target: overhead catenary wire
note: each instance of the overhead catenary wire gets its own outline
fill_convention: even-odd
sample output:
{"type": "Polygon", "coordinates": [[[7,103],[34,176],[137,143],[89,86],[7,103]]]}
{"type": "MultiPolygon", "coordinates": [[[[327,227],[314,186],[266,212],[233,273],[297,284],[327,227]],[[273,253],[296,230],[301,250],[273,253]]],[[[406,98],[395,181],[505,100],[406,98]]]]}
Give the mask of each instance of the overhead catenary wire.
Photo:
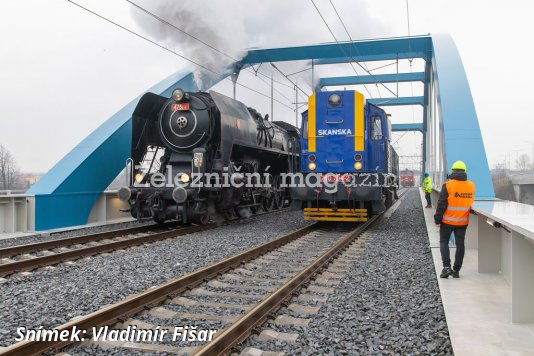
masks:
{"type": "Polygon", "coordinates": [[[296,74],[302,73],[303,72],[308,71],[313,69],[313,67],[308,67],[310,68],[307,68],[300,70],[299,71],[288,74],[286,75],[288,76],[292,76],[296,74]]]}
{"type": "MultiPolygon", "coordinates": [[[[410,26],[409,5],[409,0],[406,0],[406,7],[407,21],[408,39],[408,47],[410,53],[411,51],[411,46],[410,39],[411,35],[410,26]]],[[[410,66],[414,58],[409,58],[410,66]]]]}
{"type": "MultiPolygon", "coordinates": [[[[356,51],[357,55],[361,55],[360,54],[356,46],[353,46],[353,41],[353,40],[346,26],[332,0],[329,0],[330,3],[336,14],[351,42],[351,46],[349,47],[351,51],[353,47],[356,51]]],[[[370,71],[365,63],[361,64],[357,61],[355,61],[363,69],[376,80],[377,78],[370,71]]],[[[391,90],[383,83],[376,82],[375,84],[380,98],[382,98],[378,85],[380,84],[394,95],[396,94],[391,90]]],[[[352,52],[351,53],[351,57],[354,61],[354,58],[352,55],[352,52]]]]}
{"type": "Polygon", "coordinates": [[[307,96],[309,95],[303,90],[294,82],[290,79],[288,75],[284,74],[274,63],[270,62],[271,66],[275,69],[282,75],[299,90],[307,96]]]}
{"type": "MultiPolygon", "coordinates": [[[[411,48],[410,39],[411,36],[410,23],[409,0],[406,0],[406,6],[407,22],[408,40],[409,52],[411,52],[411,48]]],[[[412,122],[415,123],[415,110],[412,104],[411,108],[412,114],[412,122]]],[[[413,65],[412,67],[413,62],[413,58],[409,58],[410,73],[413,73],[413,65]]],[[[411,92],[412,98],[414,95],[413,82],[410,82],[411,92]]],[[[417,150],[417,144],[414,145],[416,145],[415,150],[417,150]]],[[[415,137],[415,133],[414,131],[414,135],[415,137]]]]}
{"type": "MultiPolygon", "coordinates": [[[[359,75],[352,64],[352,62],[356,63],[360,67],[374,79],[376,80],[376,84],[380,99],[382,97],[379,89],[378,88],[378,83],[382,86],[392,94],[396,95],[392,90],[383,83],[378,81],[375,75],[371,73],[368,69],[366,65],[362,65],[359,61],[356,60],[352,54],[352,47],[356,50],[357,55],[360,55],[357,47],[353,45],[353,41],[352,37],[340,15],[335,6],[331,0],[329,0],[330,3],[347,34],[351,43],[350,48],[350,53],[349,57],[353,60],[349,63],[357,75],[359,75]]],[[[346,52],[343,49],[339,41],[328,24],[326,20],[313,0],[311,0],[312,3],[333,37],[343,53],[347,56],[346,52]]],[[[364,87],[368,93],[372,96],[366,86],[364,84],[364,87]]]]}
{"type": "MultiPolygon", "coordinates": [[[[339,40],[337,38],[330,27],[328,23],[313,0],[310,0],[313,5],[321,18],[323,22],[326,26],[328,30],[336,42],[338,46],[346,57],[349,57],[345,51],[340,44],[339,40]]],[[[350,57],[352,60],[349,64],[357,76],[359,76],[359,74],[354,66],[352,62],[356,62],[359,66],[360,64],[356,61],[355,61],[353,57],[350,57]]],[[[363,84],[364,87],[367,92],[372,99],[373,96],[365,84],[363,84]]]]}
{"type": "MultiPolygon", "coordinates": [[[[218,72],[214,70],[171,49],[154,41],[149,38],[138,33],[96,12],[72,0],[66,0],[70,3],[98,17],[103,20],[116,26],[128,32],[133,35],[146,41],[156,46],[189,62],[218,76],[223,76],[223,74],[218,72]]],[[[270,98],[270,96],[255,89],[241,83],[235,83],[238,85],[249,90],[265,97],[270,98]]],[[[277,99],[273,99],[273,100],[293,111],[293,108],[277,99]]],[[[224,79],[232,81],[230,78],[225,77],[224,79]]]]}
{"type": "MultiPolygon", "coordinates": [[[[290,103],[293,104],[292,100],[271,85],[276,81],[277,83],[288,87],[295,90],[297,98],[296,102],[298,102],[298,96],[299,96],[306,100],[308,95],[305,91],[301,89],[299,85],[288,78],[290,77],[277,67],[273,65],[274,68],[294,86],[292,87],[281,82],[274,80],[273,76],[269,77],[259,71],[261,64],[261,62],[257,70],[252,67],[244,69],[252,73],[266,84],[271,86],[271,94],[274,90],[283,97],[290,103]],[[271,80],[271,84],[268,83],[257,75],[259,74],[271,80]],[[299,90],[306,95],[304,97],[297,92],[299,90]]],[[[127,2],[155,19],[167,25],[196,40],[221,54],[235,62],[239,62],[238,59],[211,45],[197,37],[182,29],[142,7],[130,0],[126,0],[127,2]]],[[[297,112],[300,107],[294,107],[293,111],[297,112]]]]}
{"type": "MultiPolygon", "coordinates": [[[[171,27],[189,37],[197,41],[213,50],[222,55],[236,62],[240,60],[236,58],[215,47],[207,42],[175,25],[157,15],[143,7],[130,0],[124,0],[141,11],[152,17],[157,20],[171,27]]],[[[270,80],[269,76],[259,71],[259,67],[257,70],[253,68],[244,68],[252,73],[252,72],[257,75],[258,74],[270,80]]],[[[293,87],[279,81],[273,80],[278,84],[283,85],[289,88],[293,87]]]]}
{"type": "MultiPolygon", "coordinates": [[[[215,47],[207,42],[196,36],[182,29],[152,12],[130,0],[124,0],[139,10],[168,26],[197,41],[209,48],[231,60],[235,62],[239,62],[240,60],[215,47]]],[[[260,75],[271,80],[267,75],[259,71],[259,66],[257,70],[253,68],[246,68],[244,69],[252,73],[256,76],[260,75]]],[[[277,89],[273,89],[291,103],[293,101],[290,99],[277,89]]],[[[278,84],[283,85],[289,88],[293,88],[292,87],[274,79],[272,80],[278,84]]],[[[259,76],[258,79],[262,79],[259,76]]],[[[267,83],[264,79],[264,83],[267,83]]]]}
{"type": "MultiPolygon", "coordinates": [[[[256,76],[259,74],[267,78],[267,75],[259,71],[260,67],[266,62],[260,62],[257,69],[256,70],[252,64],[250,67],[254,72],[256,76]]],[[[293,89],[293,86],[279,81],[275,80],[276,83],[286,87],[289,88],[293,89]]]]}
{"type": "MultiPolygon", "coordinates": [[[[335,12],[345,31],[350,41],[353,42],[353,40],[346,26],[332,0],[329,0],[330,3],[335,12]]],[[[364,62],[363,65],[363,69],[369,72],[367,65],[364,62]]],[[[350,47],[350,51],[352,51],[352,46],[353,48],[352,44],[350,47]]],[[[352,53],[350,53],[352,59],[352,53]]],[[[358,50],[357,53],[359,56],[358,50]]],[[[358,63],[360,62],[355,61],[358,63]]],[[[358,49],[356,48],[355,48],[356,50],[358,49]]]]}
{"type": "MultiPolygon", "coordinates": [[[[270,86],[272,86],[273,90],[279,94],[281,96],[287,100],[291,103],[292,103],[292,99],[288,98],[285,94],[280,91],[273,86],[264,79],[260,77],[256,76],[256,77],[267,85],[270,86]]],[[[271,80],[274,82],[274,79],[271,80]]]]}
{"type": "Polygon", "coordinates": [[[386,64],[373,68],[369,70],[370,72],[375,71],[379,69],[383,69],[383,68],[397,64],[397,61],[394,61],[394,62],[386,64]]]}
{"type": "Polygon", "coordinates": [[[394,145],[406,135],[409,131],[405,131],[396,141],[391,144],[394,145]]]}

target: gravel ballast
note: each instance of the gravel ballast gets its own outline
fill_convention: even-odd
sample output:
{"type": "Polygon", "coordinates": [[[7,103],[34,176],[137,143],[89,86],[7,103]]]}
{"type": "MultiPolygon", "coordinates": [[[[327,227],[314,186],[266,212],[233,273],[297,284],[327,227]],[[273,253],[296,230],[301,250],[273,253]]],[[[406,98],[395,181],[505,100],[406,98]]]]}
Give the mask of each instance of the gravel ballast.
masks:
{"type": "MultiPolygon", "coordinates": [[[[326,302],[298,301],[294,298],[292,303],[320,306],[318,314],[304,316],[283,307],[277,314],[312,319],[307,327],[278,324],[271,320],[264,324],[261,328],[299,335],[296,342],[272,341],[259,341],[258,336],[252,336],[239,348],[252,347],[263,350],[306,355],[324,354],[331,355],[419,355],[423,354],[452,355],[452,349],[436,277],[418,191],[412,188],[404,198],[399,207],[389,219],[368,232],[373,238],[357,260],[329,294],[326,302]]],[[[48,327],[60,324],[77,315],[83,315],[104,305],[116,302],[129,295],[219,260],[224,257],[274,238],[281,233],[304,226],[301,213],[282,213],[205,232],[194,234],[182,239],[169,240],[79,262],[72,266],[59,266],[55,269],[39,271],[28,277],[11,277],[2,286],[3,295],[10,298],[0,301],[0,345],[6,345],[13,341],[15,328],[22,325],[32,327],[42,325],[48,327]]],[[[107,350],[83,346],[68,349],[74,355],[96,354],[100,355],[123,354],[124,350],[116,349],[107,350]]],[[[221,322],[213,322],[213,327],[221,327],[221,322]]],[[[156,322],[153,317],[146,317],[147,321],[156,322]]],[[[130,350],[128,354],[145,354],[130,350]]],[[[170,308],[179,312],[180,307],[170,308]]]]}
{"type": "Polygon", "coordinates": [[[60,239],[75,237],[109,231],[143,226],[148,225],[153,225],[152,221],[147,220],[142,222],[134,221],[129,221],[107,224],[90,226],[79,228],[72,228],[74,229],[67,228],[64,230],[59,230],[51,232],[36,233],[36,235],[22,236],[0,239],[0,248],[4,248],[19,245],[36,243],[50,241],[60,239]]]}
{"type": "Polygon", "coordinates": [[[87,314],[109,304],[115,303],[134,293],[142,292],[152,286],[157,285],[247,249],[274,239],[280,235],[308,225],[303,219],[301,212],[282,212],[237,222],[211,230],[167,240],[78,261],[72,265],[61,264],[53,268],[42,268],[26,276],[16,275],[9,277],[1,284],[2,294],[0,302],[0,346],[7,346],[15,341],[17,327],[35,328],[41,326],[50,328],[66,322],[74,317],[87,314]]]}
{"type": "MultiPolygon", "coordinates": [[[[312,320],[307,328],[277,325],[271,321],[263,326],[277,331],[300,334],[296,343],[274,342],[260,342],[255,335],[243,344],[242,348],[250,346],[267,351],[282,351],[288,354],[339,354],[408,355],[427,354],[448,355],[453,354],[435,272],[418,191],[413,189],[407,193],[400,206],[389,220],[369,232],[375,236],[357,262],[353,264],[340,283],[322,306],[318,314],[311,316],[312,320]]],[[[290,314],[286,309],[282,309],[279,314],[290,314]]]]}

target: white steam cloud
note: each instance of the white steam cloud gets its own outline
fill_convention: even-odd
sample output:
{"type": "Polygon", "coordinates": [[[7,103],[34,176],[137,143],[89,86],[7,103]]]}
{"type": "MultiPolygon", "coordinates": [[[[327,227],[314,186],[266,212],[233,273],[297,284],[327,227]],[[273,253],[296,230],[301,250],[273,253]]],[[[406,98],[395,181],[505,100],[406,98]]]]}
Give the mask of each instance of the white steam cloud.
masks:
{"type": "MultiPolygon", "coordinates": [[[[221,51],[224,55],[165,23],[156,19],[135,6],[131,4],[131,13],[136,22],[154,39],[209,69],[203,69],[192,64],[191,68],[195,71],[195,79],[200,88],[206,88],[215,75],[211,72],[228,73],[235,59],[241,59],[249,48],[278,47],[326,42],[332,42],[333,38],[310,1],[306,0],[290,1],[274,0],[270,1],[248,0],[213,0],[209,1],[191,0],[131,0],[136,4],[171,24],[221,51]]],[[[369,38],[385,35],[390,27],[368,14],[366,0],[344,1],[335,0],[333,2],[350,32],[353,39],[369,38]]],[[[339,40],[349,40],[330,2],[324,0],[314,0],[339,40]]],[[[293,73],[309,67],[309,62],[278,63],[285,73],[293,73]]],[[[312,87],[317,83],[312,83],[311,71],[305,71],[291,78],[312,87]]],[[[285,80],[278,72],[269,66],[264,66],[262,70],[280,80],[285,80]]],[[[315,74],[319,74],[321,70],[317,68],[315,74]]]]}

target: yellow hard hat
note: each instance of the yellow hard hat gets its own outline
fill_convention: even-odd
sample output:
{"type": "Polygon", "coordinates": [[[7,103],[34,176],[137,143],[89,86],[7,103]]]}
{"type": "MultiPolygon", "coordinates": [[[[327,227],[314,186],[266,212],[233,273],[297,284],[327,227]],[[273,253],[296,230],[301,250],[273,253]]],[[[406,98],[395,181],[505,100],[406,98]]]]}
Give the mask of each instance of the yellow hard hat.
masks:
{"type": "Polygon", "coordinates": [[[461,170],[466,171],[466,166],[464,162],[459,160],[455,162],[454,162],[451,167],[451,170],[461,170]]]}

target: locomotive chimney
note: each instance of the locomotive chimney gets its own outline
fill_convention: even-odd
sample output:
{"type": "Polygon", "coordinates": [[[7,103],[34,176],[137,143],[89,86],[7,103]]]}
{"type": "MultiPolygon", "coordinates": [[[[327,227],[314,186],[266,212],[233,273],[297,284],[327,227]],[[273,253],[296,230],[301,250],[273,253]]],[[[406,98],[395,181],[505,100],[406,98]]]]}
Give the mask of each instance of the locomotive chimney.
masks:
{"type": "Polygon", "coordinates": [[[233,85],[233,99],[236,100],[236,85],[238,77],[240,72],[239,71],[235,71],[237,72],[232,73],[231,77],[233,85]]]}

